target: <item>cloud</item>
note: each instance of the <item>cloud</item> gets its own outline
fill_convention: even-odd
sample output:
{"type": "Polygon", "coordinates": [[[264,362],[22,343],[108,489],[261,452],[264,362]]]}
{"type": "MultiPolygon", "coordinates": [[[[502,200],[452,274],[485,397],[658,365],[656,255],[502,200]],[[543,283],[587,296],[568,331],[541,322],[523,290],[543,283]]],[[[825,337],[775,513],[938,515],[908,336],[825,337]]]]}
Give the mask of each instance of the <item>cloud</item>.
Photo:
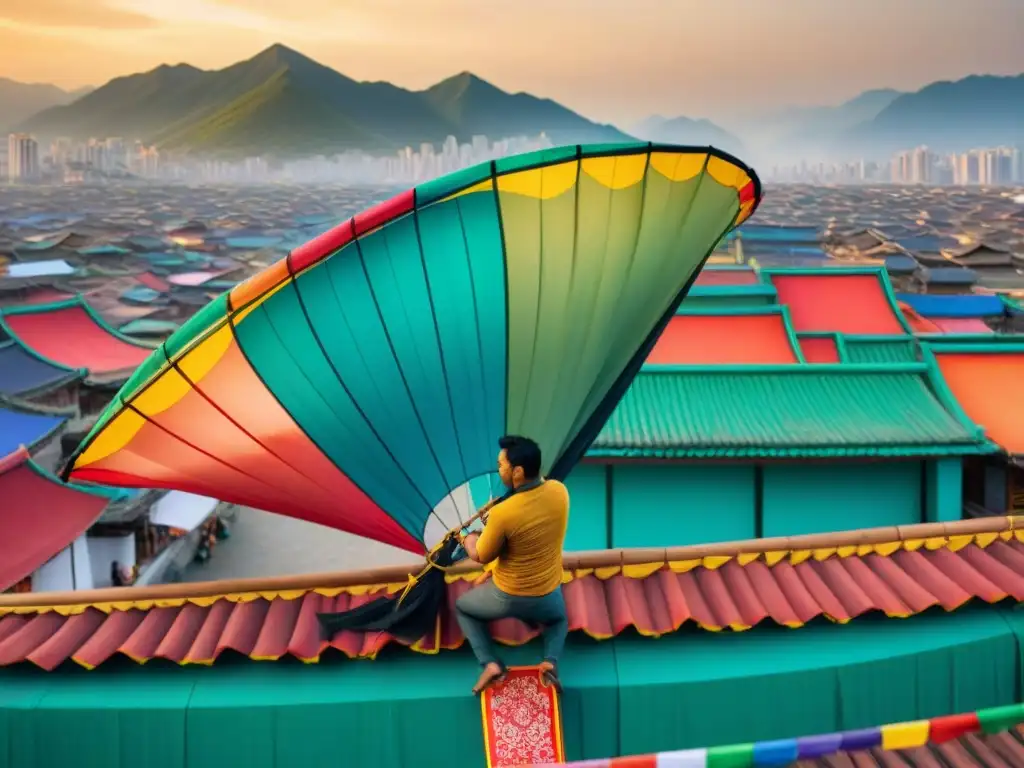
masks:
{"type": "Polygon", "coordinates": [[[158,22],[150,17],[130,10],[124,10],[102,0],[3,0],[0,4],[0,20],[31,27],[114,29],[128,30],[150,28],[158,22]]]}

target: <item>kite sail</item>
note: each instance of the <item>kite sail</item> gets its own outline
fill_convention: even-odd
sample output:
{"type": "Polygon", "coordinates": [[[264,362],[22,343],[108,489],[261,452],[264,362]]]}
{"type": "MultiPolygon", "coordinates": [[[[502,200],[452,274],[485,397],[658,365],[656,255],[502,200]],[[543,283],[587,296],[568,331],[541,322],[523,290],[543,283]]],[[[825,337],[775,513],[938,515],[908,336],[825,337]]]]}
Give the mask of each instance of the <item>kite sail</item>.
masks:
{"type": "Polygon", "coordinates": [[[65,478],[111,485],[179,489],[316,522],[420,553],[453,523],[438,513],[460,492],[469,504],[492,492],[498,437],[507,433],[531,436],[543,449],[545,475],[563,479],[582,456],[619,400],[705,261],[722,238],[751,215],[760,200],[760,184],[752,169],[720,150],[633,143],[555,148],[485,163],[420,185],[344,222],[212,301],[158,348],[123,387],[67,464],[65,478]]]}

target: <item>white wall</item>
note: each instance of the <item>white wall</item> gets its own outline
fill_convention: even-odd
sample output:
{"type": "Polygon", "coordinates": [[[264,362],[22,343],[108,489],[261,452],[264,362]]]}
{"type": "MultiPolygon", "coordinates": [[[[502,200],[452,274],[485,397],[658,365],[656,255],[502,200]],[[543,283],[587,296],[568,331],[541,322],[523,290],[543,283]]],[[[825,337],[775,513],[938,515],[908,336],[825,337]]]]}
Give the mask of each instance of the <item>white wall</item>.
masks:
{"type": "Polygon", "coordinates": [[[78,537],[73,543],[40,567],[32,576],[32,590],[36,592],[65,591],[91,589],[94,585],[89,545],[85,535],[78,537]]]}
{"type": "Polygon", "coordinates": [[[136,564],[136,552],[135,537],[132,533],[121,536],[89,536],[88,540],[93,584],[97,588],[112,586],[110,575],[111,571],[111,565],[115,560],[123,567],[130,568],[136,564]]]}

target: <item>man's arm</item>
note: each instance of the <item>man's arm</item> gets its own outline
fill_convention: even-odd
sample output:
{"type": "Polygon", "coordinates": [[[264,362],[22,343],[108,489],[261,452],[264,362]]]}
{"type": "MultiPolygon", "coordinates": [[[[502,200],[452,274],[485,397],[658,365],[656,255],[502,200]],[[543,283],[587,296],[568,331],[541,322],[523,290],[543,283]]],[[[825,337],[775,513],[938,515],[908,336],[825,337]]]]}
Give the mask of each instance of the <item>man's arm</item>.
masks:
{"type": "Polygon", "coordinates": [[[500,515],[496,515],[488,523],[480,534],[471,534],[463,539],[463,545],[470,558],[478,563],[486,564],[498,558],[505,543],[505,534],[500,515]]]}

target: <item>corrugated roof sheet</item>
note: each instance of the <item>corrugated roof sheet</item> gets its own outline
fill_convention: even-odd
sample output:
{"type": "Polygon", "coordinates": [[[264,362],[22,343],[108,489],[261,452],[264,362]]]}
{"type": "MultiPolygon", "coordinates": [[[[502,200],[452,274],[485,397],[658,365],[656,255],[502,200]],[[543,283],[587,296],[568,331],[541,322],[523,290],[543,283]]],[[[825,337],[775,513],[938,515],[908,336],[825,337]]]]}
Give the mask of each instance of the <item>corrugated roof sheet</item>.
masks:
{"type": "Polygon", "coordinates": [[[843,342],[846,354],[846,362],[867,364],[908,363],[918,363],[920,359],[916,340],[909,338],[898,338],[890,339],[875,337],[844,337],[843,342]]]}
{"type": "Polygon", "coordinates": [[[969,318],[997,317],[1005,314],[1005,306],[998,296],[994,295],[975,294],[955,295],[918,294],[900,293],[898,299],[908,304],[924,317],[969,318]]]}
{"type": "Polygon", "coordinates": [[[594,457],[709,458],[797,456],[818,457],[899,455],[990,452],[992,446],[985,442],[978,428],[959,419],[939,401],[929,385],[925,366],[881,366],[872,369],[841,365],[771,367],[737,366],[705,367],[667,371],[651,368],[641,371],[587,454],[594,457]]]}

